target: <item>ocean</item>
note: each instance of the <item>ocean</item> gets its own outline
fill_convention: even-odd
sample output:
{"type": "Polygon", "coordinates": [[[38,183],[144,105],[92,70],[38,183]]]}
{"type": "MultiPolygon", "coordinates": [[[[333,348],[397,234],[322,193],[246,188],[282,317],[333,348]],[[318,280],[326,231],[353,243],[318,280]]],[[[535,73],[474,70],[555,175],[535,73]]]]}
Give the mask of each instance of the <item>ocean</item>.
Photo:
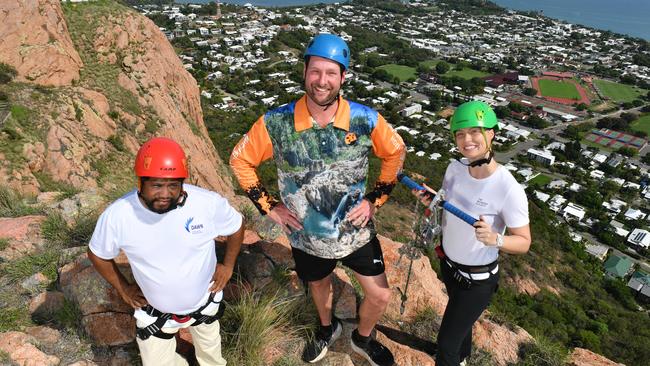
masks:
{"type": "Polygon", "coordinates": [[[502,7],[519,10],[542,10],[545,16],[566,21],[570,23],[579,24],[599,29],[606,30],[650,40],[650,1],[646,0],[490,0],[502,7]]]}
{"type": "MultiPolygon", "coordinates": [[[[650,0],[491,0],[499,5],[506,8],[520,10],[540,10],[549,17],[604,30],[608,30],[619,33],[650,40],[650,0]]],[[[294,6],[310,4],[344,2],[339,0],[222,0],[222,2],[242,5],[248,3],[259,6],[275,7],[284,6],[294,6]]],[[[175,0],[180,3],[206,3],[214,0],[175,0]]]]}

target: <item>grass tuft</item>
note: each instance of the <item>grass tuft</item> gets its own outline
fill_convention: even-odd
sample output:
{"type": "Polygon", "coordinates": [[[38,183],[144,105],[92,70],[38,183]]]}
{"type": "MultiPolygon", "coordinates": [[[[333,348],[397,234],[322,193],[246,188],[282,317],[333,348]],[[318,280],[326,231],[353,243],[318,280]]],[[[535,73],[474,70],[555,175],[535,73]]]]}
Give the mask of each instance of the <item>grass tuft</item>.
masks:
{"type": "Polygon", "coordinates": [[[568,352],[561,344],[553,342],[541,334],[535,334],[533,342],[520,345],[519,350],[520,361],[517,365],[528,366],[565,366],[568,352]]]}
{"type": "MultiPolygon", "coordinates": [[[[31,324],[29,313],[27,307],[23,306],[24,307],[9,307],[3,308],[0,312],[0,333],[3,332],[20,329],[23,327],[31,324]]],[[[2,358],[0,355],[0,361],[2,358]]]]}
{"type": "Polygon", "coordinates": [[[284,348],[288,345],[295,345],[301,332],[308,327],[301,325],[301,319],[295,318],[301,314],[298,310],[304,307],[304,296],[284,298],[277,293],[268,293],[261,291],[251,291],[242,294],[236,303],[227,307],[224,317],[221,321],[223,332],[223,344],[225,358],[232,364],[244,366],[257,366],[265,363],[264,350],[284,348]]]}
{"type": "Polygon", "coordinates": [[[42,213],[44,211],[39,207],[33,207],[28,205],[25,201],[24,197],[18,193],[4,186],[0,186],[0,217],[17,217],[38,214],[42,213]]]}
{"type": "Polygon", "coordinates": [[[41,226],[42,235],[49,243],[64,247],[73,247],[86,245],[90,239],[94,230],[98,217],[97,211],[92,211],[87,213],[78,215],[75,221],[72,225],[68,225],[62,215],[57,212],[50,214],[41,226]]]}
{"type": "Polygon", "coordinates": [[[66,298],[64,301],[63,307],[57,311],[54,315],[54,319],[58,324],[62,326],[67,330],[73,332],[77,330],[79,324],[79,320],[83,317],[80,310],[76,303],[70,301],[66,298]]]}
{"type": "Polygon", "coordinates": [[[48,279],[52,280],[56,279],[59,260],[60,250],[53,248],[47,248],[41,252],[29,254],[13,261],[10,261],[3,265],[0,271],[0,275],[5,276],[11,281],[17,282],[39,272],[43,273],[48,279]]]}
{"type": "Polygon", "coordinates": [[[8,246],[9,244],[9,240],[6,238],[0,238],[0,251],[1,251],[5,250],[8,246]]]}

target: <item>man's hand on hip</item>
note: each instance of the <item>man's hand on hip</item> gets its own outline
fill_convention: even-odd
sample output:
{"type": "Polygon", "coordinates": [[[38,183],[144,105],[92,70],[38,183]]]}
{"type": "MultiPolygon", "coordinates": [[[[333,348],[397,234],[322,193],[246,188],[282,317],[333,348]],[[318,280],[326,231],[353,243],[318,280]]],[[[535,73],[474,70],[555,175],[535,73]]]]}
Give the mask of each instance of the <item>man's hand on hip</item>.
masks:
{"type": "Polygon", "coordinates": [[[296,214],[285,206],[282,202],[273,208],[267,215],[267,216],[281,227],[285,233],[290,234],[292,229],[297,231],[304,229],[296,214]]]}
{"type": "Polygon", "coordinates": [[[217,264],[216,269],[212,277],[212,284],[209,289],[210,292],[217,292],[223,289],[230,279],[233,273],[233,268],[223,264],[217,264]]]}
{"type": "Polygon", "coordinates": [[[360,203],[351,210],[349,212],[346,217],[347,220],[357,227],[365,227],[370,220],[373,216],[376,210],[374,205],[364,198],[360,203]]]}
{"type": "Polygon", "coordinates": [[[134,308],[139,308],[144,306],[148,304],[148,303],[141,290],[137,284],[130,284],[123,286],[123,291],[120,295],[124,301],[126,303],[130,306],[134,308]]]}

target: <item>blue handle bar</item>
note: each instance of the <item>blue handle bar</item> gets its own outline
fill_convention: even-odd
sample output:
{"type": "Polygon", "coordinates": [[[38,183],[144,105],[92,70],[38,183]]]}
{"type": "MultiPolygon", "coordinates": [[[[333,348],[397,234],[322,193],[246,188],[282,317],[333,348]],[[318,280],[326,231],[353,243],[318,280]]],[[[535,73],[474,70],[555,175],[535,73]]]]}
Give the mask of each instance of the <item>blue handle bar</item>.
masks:
{"type": "MultiPolygon", "coordinates": [[[[473,224],[479,220],[466,213],[452,204],[444,200],[439,203],[442,207],[442,208],[464,221],[470,225],[475,225],[473,224]]],[[[426,192],[431,193],[422,186],[401,172],[397,177],[399,181],[407,186],[408,188],[426,192]]]]}

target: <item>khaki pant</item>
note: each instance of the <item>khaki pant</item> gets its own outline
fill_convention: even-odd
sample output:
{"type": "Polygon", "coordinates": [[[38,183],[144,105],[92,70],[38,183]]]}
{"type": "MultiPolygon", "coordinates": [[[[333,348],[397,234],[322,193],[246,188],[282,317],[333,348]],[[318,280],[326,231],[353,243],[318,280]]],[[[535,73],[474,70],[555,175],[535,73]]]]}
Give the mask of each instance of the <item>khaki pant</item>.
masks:
{"type": "MultiPolygon", "coordinates": [[[[226,365],[226,361],[221,354],[221,347],[220,328],[219,321],[216,321],[211,324],[203,324],[189,327],[196,353],[196,358],[201,366],[222,366],[226,365]]],[[[143,366],[187,366],[188,362],[176,352],[176,341],[175,337],[170,339],[162,339],[151,335],[147,340],[142,340],[136,337],[142,360],[143,366]]],[[[163,327],[162,331],[166,333],[174,333],[178,332],[179,328],[169,328],[163,327]]]]}

